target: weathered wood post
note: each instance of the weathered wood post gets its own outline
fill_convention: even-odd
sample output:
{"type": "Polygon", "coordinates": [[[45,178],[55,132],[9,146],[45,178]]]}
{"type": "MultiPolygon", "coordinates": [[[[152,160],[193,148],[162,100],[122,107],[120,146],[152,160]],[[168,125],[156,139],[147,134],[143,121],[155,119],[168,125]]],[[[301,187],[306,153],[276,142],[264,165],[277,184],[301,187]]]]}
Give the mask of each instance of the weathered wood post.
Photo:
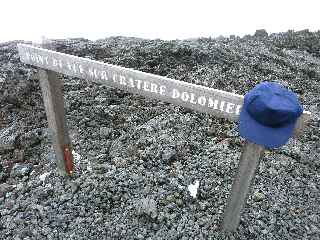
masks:
{"type": "Polygon", "coordinates": [[[264,148],[263,146],[248,142],[246,142],[241,155],[239,164],[229,197],[226,208],[225,207],[224,217],[222,225],[222,229],[225,231],[235,231],[239,224],[241,211],[244,206],[246,202],[247,197],[250,190],[250,186],[254,178],[257,167],[258,168],[260,161],[264,154],[264,148]]]}
{"type": "MultiPolygon", "coordinates": [[[[50,131],[52,135],[53,146],[54,148],[58,172],[63,176],[71,175],[73,172],[73,158],[72,154],[70,137],[69,136],[66,121],[64,105],[64,101],[62,89],[62,82],[58,77],[56,72],[50,70],[46,70],[42,68],[38,68],[39,80],[41,89],[47,118],[50,131]]],[[[49,40],[43,39],[41,46],[42,48],[54,50],[52,44],[49,40]]]]}
{"type": "MultiPolygon", "coordinates": [[[[260,161],[263,158],[265,149],[263,146],[252,143],[246,141],[240,159],[239,164],[236,175],[235,175],[231,191],[225,209],[221,227],[223,231],[231,232],[236,231],[239,225],[241,212],[246,203],[247,197],[250,190],[250,186],[254,179],[256,170],[258,169],[260,161]]],[[[306,111],[300,117],[296,123],[294,131],[294,137],[298,137],[303,131],[309,121],[311,117],[311,113],[306,111]]]]}

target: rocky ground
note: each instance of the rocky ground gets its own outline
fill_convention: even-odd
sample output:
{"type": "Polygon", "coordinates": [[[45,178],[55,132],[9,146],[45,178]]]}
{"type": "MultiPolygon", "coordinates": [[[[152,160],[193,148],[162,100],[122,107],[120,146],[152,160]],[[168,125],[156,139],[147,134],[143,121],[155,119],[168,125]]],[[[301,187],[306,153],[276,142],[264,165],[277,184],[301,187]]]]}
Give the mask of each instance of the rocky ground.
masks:
{"type": "Polygon", "coordinates": [[[267,151],[261,163],[237,232],[232,234],[219,232],[219,226],[243,144],[236,130],[236,124],[169,104],[152,100],[78,79],[60,76],[63,80],[68,123],[74,148],[76,172],[72,179],[64,179],[57,174],[44,108],[35,68],[20,63],[16,47],[17,42],[0,43],[0,239],[241,239],[320,239],[320,37],[320,32],[292,31],[269,35],[264,31],[257,31],[254,36],[207,39],[208,38],[170,41],[115,37],[94,41],[82,39],[54,40],[57,51],[89,58],[185,81],[243,94],[259,82],[266,80],[277,80],[297,93],[305,109],[313,112],[311,123],[301,137],[274,151],[267,151]],[[199,180],[199,186],[196,198],[191,197],[188,187],[199,180]]]}

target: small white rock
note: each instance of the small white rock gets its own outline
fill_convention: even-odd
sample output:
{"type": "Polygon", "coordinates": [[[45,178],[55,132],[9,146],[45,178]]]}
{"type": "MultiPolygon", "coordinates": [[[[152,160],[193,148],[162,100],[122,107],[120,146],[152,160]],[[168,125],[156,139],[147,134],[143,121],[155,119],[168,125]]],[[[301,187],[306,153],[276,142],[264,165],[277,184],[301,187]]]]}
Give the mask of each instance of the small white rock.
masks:
{"type": "Polygon", "coordinates": [[[43,174],[39,176],[39,178],[41,181],[45,181],[46,177],[51,173],[47,172],[45,173],[43,173],[43,174]]]}
{"type": "Polygon", "coordinates": [[[199,182],[197,179],[194,184],[190,184],[188,187],[188,189],[190,193],[190,195],[194,198],[196,198],[197,193],[199,186],[199,182]]]}
{"type": "Polygon", "coordinates": [[[88,161],[87,169],[88,171],[92,171],[92,167],[90,163],[88,161]]]}

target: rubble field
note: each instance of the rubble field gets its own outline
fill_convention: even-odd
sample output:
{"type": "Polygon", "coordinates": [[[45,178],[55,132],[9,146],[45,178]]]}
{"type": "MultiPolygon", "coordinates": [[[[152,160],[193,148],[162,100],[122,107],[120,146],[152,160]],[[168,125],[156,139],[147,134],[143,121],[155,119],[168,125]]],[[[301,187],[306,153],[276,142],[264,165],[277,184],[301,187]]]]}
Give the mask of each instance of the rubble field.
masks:
{"type": "Polygon", "coordinates": [[[241,38],[237,36],[166,41],[141,39],[125,37],[112,37],[95,41],[80,39],[52,40],[58,51],[180,80],[240,94],[244,94],[259,82],[276,80],[296,93],[305,109],[312,112],[311,121],[302,135],[276,150],[266,152],[257,171],[237,233],[224,233],[219,230],[223,212],[238,164],[244,141],[238,134],[236,123],[163,102],[145,98],[85,80],[59,75],[63,82],[67,123],[72,141],[75,165],[75,173],[72,179],[58,176],[36,69],[20,62],[16,45],[24,41],[0,42],[0,239],[219,239],[320,239],[320,32],[299,31],[271,34],[259,29],[254,35],[241,38]]]}

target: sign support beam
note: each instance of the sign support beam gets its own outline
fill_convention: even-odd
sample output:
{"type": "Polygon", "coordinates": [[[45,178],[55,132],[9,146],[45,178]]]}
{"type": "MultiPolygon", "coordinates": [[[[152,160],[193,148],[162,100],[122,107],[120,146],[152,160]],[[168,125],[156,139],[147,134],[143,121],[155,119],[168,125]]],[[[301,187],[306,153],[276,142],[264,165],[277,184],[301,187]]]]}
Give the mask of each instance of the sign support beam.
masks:
{"type": "MultiPolygon", "coordinates": [[[[73,169],[73,159],[71,147],[71,143],[66,123],[65,114],[64,101],[62,89],[62,82],[58,77],[56,72],[39,68],[39,79],[45,108],[49,127],[52,135],[53,145],[55,153],[57,166],[59,174],[63,176],[72,175],[73,169]]],[[[49,42],[43,39],[42,47],[49,48],[51,47],[49,42]]]]}
{"type": "Polygon", "coordinates": [[[248,194],[250,190],[250,186],[255,176],[256,169],[258,168],[260,161],[263,157],[265,148],[263,146],[248,142],[246,142],[243,151],[241,155],[239,164],[229,197],[226,208],[225,207],[224,217],[222,225],[222,230],[227,231],[235,231],[239,224],[241,211],[246,202],[248,194]]]}

